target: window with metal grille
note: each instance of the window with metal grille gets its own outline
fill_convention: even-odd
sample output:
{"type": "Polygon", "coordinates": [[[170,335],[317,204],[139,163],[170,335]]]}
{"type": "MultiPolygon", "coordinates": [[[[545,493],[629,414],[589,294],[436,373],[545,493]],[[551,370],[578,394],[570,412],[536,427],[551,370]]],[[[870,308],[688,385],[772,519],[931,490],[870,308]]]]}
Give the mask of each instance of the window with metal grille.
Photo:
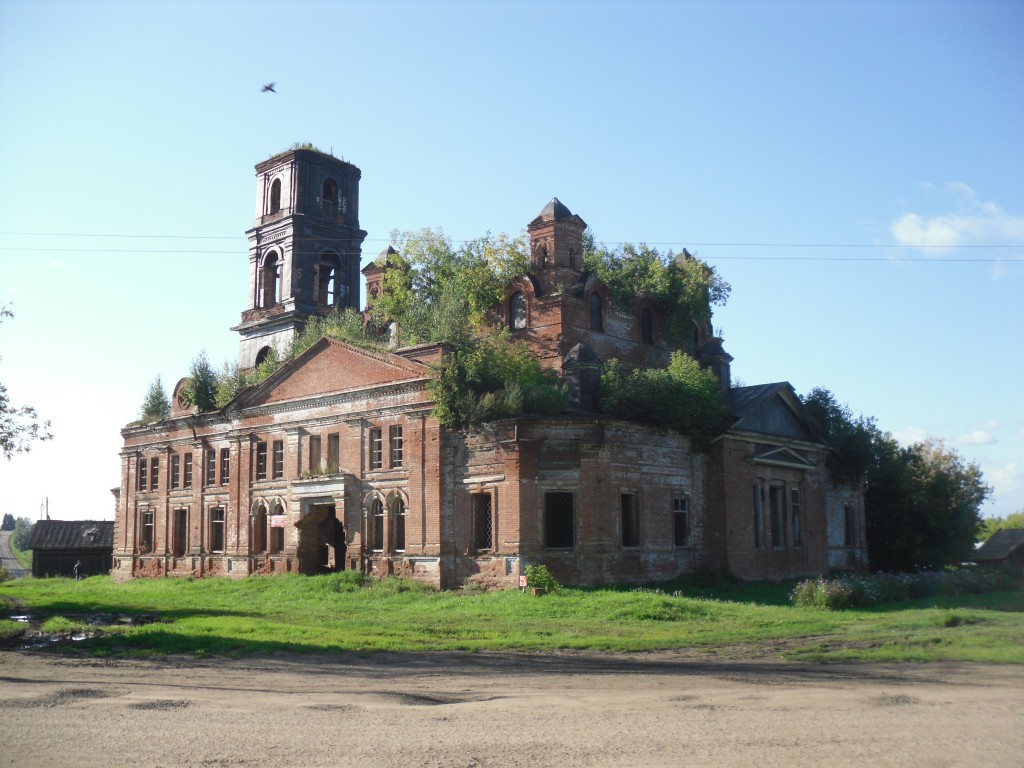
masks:
{"type": "Polygon", "coordinates": [[[273,479],[279,479],[283,477],[284,457],[283,441],[278,440],[273,442],[273,456],[272,475],[273,479]]]}
{"type": "Polygon", "coordinates": [[[401,468],[403,465],[403,426],[391,426],[389,429],[389,464],[390,468],[401,468]]]}
{"type": "Polygon", "coordinates": [[[174,536],[173,553],[175,557],[183,557],[187,549],[188,529],[188,510],[184,508],[179,508],[174,511],[174,536]]]}
{"type": "Polygon", "coordinates": [[[383,551],[384,545],[384,510],[383,503],[378,499],[374,499],[370,506],[371,544],[373,551],[383,551]]]}
{"type": "Polygon", "coordinates": [[[183,486],[184,488],[188,489],[192,488],[192,476],[193,470],[192,453],[186,453],[184,456],[184,463],[183,486]]]}
{"type": "Polygon", "coordinates": [[[210,509],[210,551],[214,553],[223,553],[225,546],[225,509],[218,507],[210,509]]]}
{"type": "Polygon", "coordinates": [[[673,501],[674,546],[679,547],[689,546],[690,540],[688,500],[687,496],[674,496],[673,501]]]}
{"type": "Polygon", "coordinates": [[[396,499],[393,504],[393,514],[392,518],[393,528],[392,537],[394,550],[400,552],[404,551],[406,547],[406,509],[403,499],[396,499]]]}
{"type": "Polygon", "coordinates": [[[224,447],[220,452],[220,481],[222,485],[227,485],[230,480],[230,449],[224,447]]]}
{"type": "Polygon", "coordinates": [[[155,512],[148,510],[141,512],[141,516],[139,549],[140,553],[149,553],[153,551],[154,547],[154,533],[155,527],[154,522],[155,512]]]}
{"type": "Polygon", "coordinates": [[[148,488],[148,459],[143,457],[139,459],[137,463],[138,481],[138,491],[146,491],[148,488]]]}
{"type": "Polygon", "coordinates": [[[773,548],[784,548],[786,544],[785,494],[785,486],[770,486],[769,491],[770,523],[771,543],[773,548]]]}
{"type": "Polygon", "coordinates": [[[796,488],[791,488],[790,493],[791,522],[792,542],[794,546],[802,546],[802,525],[801,508],[800,491],[796,488]]]}
{"type": "Polygon", "coordinates": [[[372,470],[382,468],[382,430],[379,428],[371,428],[369,431],[369,468],[372,470]]]}
{"type": "Polygon", "coordinates": [[[318,473],[321,468],[321,436],[311,436],[309,440],[309,457],[308,468],[311,473],[318,473]]]}
{"type": "Polygon", "coordinates": [[[621,521],[621,542],[623,547],[634,548],[640,546],[640,527],[636,494],[621,494],[620,499],[621,521]]]}
{"type": "Polygon", "coordinates": [[[205,454],[205,459],[206,463],[205,470],[205,484],[208,486],[212,486],[216,484],[216,476],[217,454],[215,449],[208,449],[205,454]]]}
{"type": "Polygon", "coordinates": [[[340,471],[339,449],[340,445],[339,434],[329,434],[328,439],[327,464],[327,469],[329,473],[334,474],[340,471]]]}
{"type": "Polygon", "coordinates": [[[170,481],[171,485],[171,489],[175,489],[179,488],[180,482],[180,456],[174,453],[171,457],[171,476],[170,481]]]}
{"type": "Polygon", "coordinates": [[[763,525],[763,508],[762,489],[758,483],[753,486],[753,523],[754,545],[756,549],[762,547],[763,525]]]}
{"type": "Polygon", "coordinates": [[[557,491],[545,492],[544,525],[546,548],[572,548],[575,544],[574,513],[574,492],[557,491]]]}
{"type": "Polygon", "coordinates": [[[256,446],[256,480],[265,480],[267,477],[267,446],[266,442],[258,442],[256,446]]]}
{"type": "Polygon", "coordinates": [[[471,499],[473,526],[474,548],[479,551],[484,550],[489,550],[493,548],[493,526],[492,503],[491,494],[472,494],[471,499]]]}
{"type": "Polygon", "coordinates": [[[153,457],[150,461],[150,490],[155,491],[158,489],[159,461],[158,457],[153,457]]]}

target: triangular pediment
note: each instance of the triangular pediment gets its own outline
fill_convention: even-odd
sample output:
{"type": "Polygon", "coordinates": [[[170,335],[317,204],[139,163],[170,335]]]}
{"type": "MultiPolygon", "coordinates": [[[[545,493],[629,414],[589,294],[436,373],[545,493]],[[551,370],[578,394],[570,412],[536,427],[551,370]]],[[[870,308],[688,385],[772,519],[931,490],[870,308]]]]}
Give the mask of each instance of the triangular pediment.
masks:
{"type": "Polygon", "coordinates": [[[792,388],[786,381],[775,384],[746,387],[730,392],[734,412],[738,418],[729,431],[756,433],[805,442],[824,443],[825,439],[792,388]]]}
{"type": "Polygon", "coordinates": [[[367,350],[342,341],[325,337],[297,358],[281,368],[264,382],[243,395],[237,405],[245,407],[300,400],[386,386],[427,380],[430,371],[427,366],[392,353],[367,350]]]}
{"type": "Polygon", "coordinates": [[[751,463],[786,467],[806,470],[814,468],[816,464],[808,459],[799,452],[787,447],[773,447],[757,452],[751,459],[751,463]]]}

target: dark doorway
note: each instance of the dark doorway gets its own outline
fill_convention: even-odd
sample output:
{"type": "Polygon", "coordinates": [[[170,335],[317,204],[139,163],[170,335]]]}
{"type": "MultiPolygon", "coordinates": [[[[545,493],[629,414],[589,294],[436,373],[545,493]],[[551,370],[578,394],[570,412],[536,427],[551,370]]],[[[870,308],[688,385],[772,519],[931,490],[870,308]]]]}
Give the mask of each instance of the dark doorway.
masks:
{"type": "Polygon", "coordinates": [[[310,575],[345,570],[346,536],[343,524],[338,518],[335,504],[316,504],[311,506],[308,513],[299,524],[298,571],[310,575]]]}

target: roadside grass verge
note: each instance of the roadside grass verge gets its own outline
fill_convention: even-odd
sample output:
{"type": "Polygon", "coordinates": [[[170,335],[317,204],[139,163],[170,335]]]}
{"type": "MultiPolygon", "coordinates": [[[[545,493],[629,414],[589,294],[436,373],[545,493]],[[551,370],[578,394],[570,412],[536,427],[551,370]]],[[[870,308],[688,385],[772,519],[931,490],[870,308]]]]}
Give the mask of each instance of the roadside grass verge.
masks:
{"type": "Polygon", "coordinates": [[[809,660],[918,661],[966,661],[1024,663],[1024,591],[928,598],[859,610],[829,611],[786,604],[791,584],[751,584],[721,579],[687,579],[646,588],[564,589],[538,597],[514,590],[488,593],[438,592],[401,579],[365,580],[358,574],[346,572],[314,577],[287,575],[264,578],[184,580],[136,580],[118,585],[105,575],[81,580],[27,578],[0,585],[0,634],[15,631],[5,619],[14,613],[31,615],[34,627],[80,628],[85,625],[98,634],[73,643],[75,650],[102,656],[129,656],[161,654],[234,655],[281,652],[478,651],[547,652],[565,650],[628,652],[671,650],[733,658],[785,658],[809,660]]]}

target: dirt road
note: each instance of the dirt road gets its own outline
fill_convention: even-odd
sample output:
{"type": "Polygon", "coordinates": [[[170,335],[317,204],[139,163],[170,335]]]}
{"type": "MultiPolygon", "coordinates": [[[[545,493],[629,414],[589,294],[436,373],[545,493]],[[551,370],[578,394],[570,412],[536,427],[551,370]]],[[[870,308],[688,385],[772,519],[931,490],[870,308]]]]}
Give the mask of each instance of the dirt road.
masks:
{"type": "Polygon", "coordinates": [[[813,665],[749,661],[706,661],[663,652],[629,657],[594,654],[528,656],[505,654],[437,654],[312,657],[283,655],[267,658],[144,661],[79,659],[22,651],[1,651],[0,664],[0,765],[7,766],[400,766],[709,766],[1020,766],[1024,750],[1024,668],[962,665],[813,665]]]}
{"type": "Polygon", "coordinates": [[[6,568],[13,579],[24,575],[28,572],[22,567],[20,562],[15,558],[10,547],[10,539],[13,533],[12,531],[0,531],[0,567],[6,568]]]}

